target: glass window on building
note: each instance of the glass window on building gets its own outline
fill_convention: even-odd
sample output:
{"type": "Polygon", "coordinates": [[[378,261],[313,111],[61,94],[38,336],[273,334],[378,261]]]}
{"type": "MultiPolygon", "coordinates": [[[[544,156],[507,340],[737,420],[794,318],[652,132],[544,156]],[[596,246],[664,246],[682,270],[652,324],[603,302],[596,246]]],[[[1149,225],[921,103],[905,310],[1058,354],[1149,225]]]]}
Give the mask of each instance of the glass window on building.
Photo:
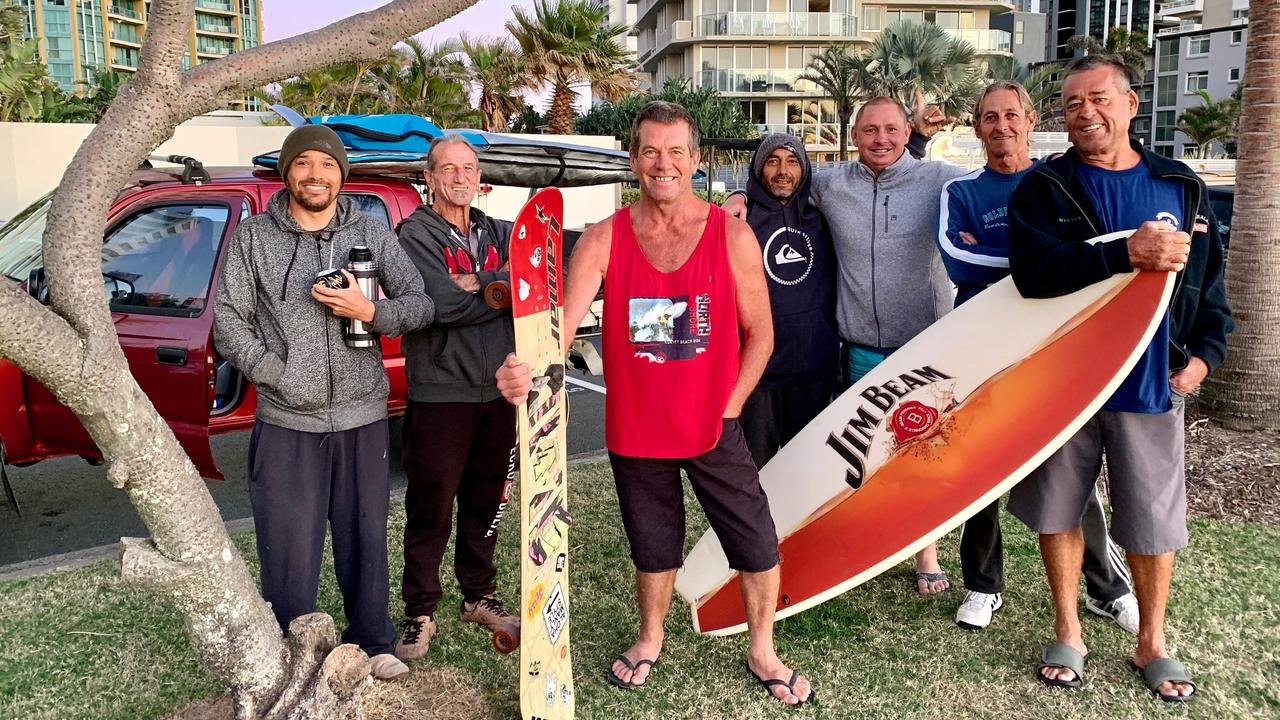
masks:
{"type": "Polygon", "coordinates": [[[762,100],[741,100],[740,104],[743,112],[751,123],[762,127],[766,122],[766,101],[762,100]]]}
{"type": "Polygon", "coordinates": [[[1020,45],[1024,44],[1024,31],[1025,21],[1021,20],[1016,20],[1015,25],[1014,42],[1016,45],[1020,45]]]}
{"type": "Polygon", "coordinates": [[[1245,8],[1233,9],[1232,14],[1232,18],[1233,22],[1247,20],[1249,11],[1247,7],[1245,8]]]}
{"type": "Polygon", "coordinates": [[[875,6],[863,6],[862,21],[864,31],[869,32],[879,32],[883,30],[883,25],[882,8],[875,6]]]}
{"type": "Polygon", "coordinates": [[[1197,57],[1209,54],[1210,50],[1210,36],[1193,36],[1188,39],[1187,48],[1187,57],[1197,57]]]}
{"type": "Polygon", "coordinates": [[[1159,49],[1158,72],[1170,72],[1178,70],[1179,39],[1174,39],[1158,43],[1159,49]]]}
{"type": "Polygon", "coordinates": [[[1230,39],[1230,44],[1234,46],[1242,43],[1243,39],[1244,31],[1242,30],[1235,30],[1231,32],[1230,39]]]}
{"type": "Polygon", "coordinates": [[[1185,90],[1185,94],[1193,94],[1202,90],[1208,91],[1208,71],[1198,71],[1196,72],[1190,72],[1186,75],[1185,90]]]}
{"type": "Polygon", "coordinates": [[[1174,127],[1176,119],[1176,111],[1157,111],[1154,142],[1172,142],[1174,138],[1174,127]]]}
{"type": "Polygon", "coordinates": [[[1156,103],[1158,107],[1168,107],[1175,106],[1177,102],[1177,76],[1170,75],[1168,76],[1162,76],[1157,79],[1156,103]]]}
{"type": "Polygon", "coordinates": [[[1228,83],[1237,83],[1240,81],[1241,73],[1241,68],[1237,67],[1230,67],[1228,73],[1228,83]]]}
{"type": "Polygon", "coordinates": [[[1154,148],[1155,152],[1166,157],[1173,157],[1173,145],[1155,145],[1154,148]]]}

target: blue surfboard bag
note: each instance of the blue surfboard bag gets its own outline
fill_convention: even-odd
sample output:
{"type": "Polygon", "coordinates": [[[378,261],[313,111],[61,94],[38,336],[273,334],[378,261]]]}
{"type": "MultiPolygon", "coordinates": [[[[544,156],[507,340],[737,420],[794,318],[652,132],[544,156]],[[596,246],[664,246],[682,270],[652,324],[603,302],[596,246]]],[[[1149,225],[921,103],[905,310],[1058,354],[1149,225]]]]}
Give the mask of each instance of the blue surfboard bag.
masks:
{"type": "Polygon", "coordinates": [[[418,153],[426,153],[432,139],[444,134],[443,130],[423,117],[409,114],[387,114],[383,115],[336,115],[314,116],[308,120],[313,124],[323,124],[334,130],[347,148],[355,150],[381,150],[418,153]]]}

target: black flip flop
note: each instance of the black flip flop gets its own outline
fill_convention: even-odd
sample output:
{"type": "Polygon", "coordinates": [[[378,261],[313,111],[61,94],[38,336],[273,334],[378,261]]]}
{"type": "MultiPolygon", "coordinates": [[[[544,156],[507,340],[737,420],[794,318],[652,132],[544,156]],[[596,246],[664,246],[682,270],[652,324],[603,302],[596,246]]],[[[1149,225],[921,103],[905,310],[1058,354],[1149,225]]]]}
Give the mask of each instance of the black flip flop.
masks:
{"type": "MultiPolygon", "coordinates": [[[[748,666],[748,671],[757,682],[765,688],[767,694],[773,699],[787,706],[786,702],[772,693],[772,688],[778,686],[785,686],[792,695],[796,694],[794,690],[794,685],[799,676],[798,671],[793,671],[789,681],[784,681],[780,679],[766,679],[759,676],[748,666]]],[[[811,703],[816,701],[816,690],[811,686],[809,697],[800,701],[794,705],[801,705],[811,703]]]]}
{"type": "MultiPolygon", "coordinates": [[[[605,678],[608,683],[613,686],[621,689],[632,690],[644,686],[648,681],[648,674],[644,683],[635,684],[628,681],[624,681],[613,672],[611,664],[605,671],[605,678]]],[[[650,676],[657,660],[644,658],[633,662],[624,655],[620,653],[615,660],[621,662],[634,674],[639,667],[648,664],[650,667],[650,676]]]]}

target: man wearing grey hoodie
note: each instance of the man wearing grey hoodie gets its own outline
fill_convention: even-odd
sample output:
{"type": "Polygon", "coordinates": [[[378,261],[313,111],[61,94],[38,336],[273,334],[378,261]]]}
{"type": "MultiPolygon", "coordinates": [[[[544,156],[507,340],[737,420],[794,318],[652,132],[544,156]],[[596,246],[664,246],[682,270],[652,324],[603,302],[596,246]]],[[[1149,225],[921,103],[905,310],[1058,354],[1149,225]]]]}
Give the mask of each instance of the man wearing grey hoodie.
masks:
{"type": "MultiPolygon", "coordinates": [[[[919,160],[906,150],[914,128],[905,108],[895,99],[877,96],[859,107],[851,130],[860,160],[814,175],[810,200],[830,222],[838,266],[837,322],[845,356],[842,374],[850,385],[951,309],[954,293],[935,244],[942,186],[967,171],[945,162],[919,160]]],[[[916,556],[917,590],[924,595],[943,592],[950,584],[937,562],[935,546],[931,545],[916,556]]],[[[917,99],[915,130],[926,136],[944,120],[936,110],[930,113],[921,94],[917,99]]]]}
{"type": "Polygon", "coordinates": [[[217,350],[255,385],[258,399],[249,452],[249,488],[261,565],[262,591],[283,630],[294,618],[315,611],[327,523],[332,529],[334,564],[348,622],[342,641],[356,644],[369,655],[373,677],[390,680],[409,671],[392,653],[397,636],[388,611],[389,581],[386,532],[389,498],[387,403],[389,384],[379,348],[350,348],[343,341],[342,319],[361,319],[378,334],[392,336],[427,326],[434,317],[434,304],[424,293],[421,278],[390,230],[338,194],[348,172],[347,154],[335,133],[327,127],[307,124],[291,132],[281,150],[278,166],[286,186],[271,198],[266,212],[241,222],[227,248],[215,309],[214,339],[217,350]],[[313,285],[319,273],[339,267],[357,245],[371,250],[387,299],[369,301],[344,269],[345,290],[313,285]]]}

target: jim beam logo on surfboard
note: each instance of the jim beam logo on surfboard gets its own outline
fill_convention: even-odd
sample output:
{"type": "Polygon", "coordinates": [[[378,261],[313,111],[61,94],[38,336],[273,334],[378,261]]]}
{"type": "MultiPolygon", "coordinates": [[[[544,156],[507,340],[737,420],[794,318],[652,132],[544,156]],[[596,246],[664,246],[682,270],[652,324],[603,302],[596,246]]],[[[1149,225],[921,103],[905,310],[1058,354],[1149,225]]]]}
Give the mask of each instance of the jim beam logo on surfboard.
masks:
{"type": "Polygon", "coordinates": [[[920,449],[930,440],[944,434],[949,411],[955,407],[954,382],[951,377],[929,366],[925,366],[864,390],[860,394],[864,401],[840,431],[829,435],[826,444],[841,456],[847,466],[845,481],[855,490],[860,489],[868,477],[894,453],[909,446],[920,449]]]}

